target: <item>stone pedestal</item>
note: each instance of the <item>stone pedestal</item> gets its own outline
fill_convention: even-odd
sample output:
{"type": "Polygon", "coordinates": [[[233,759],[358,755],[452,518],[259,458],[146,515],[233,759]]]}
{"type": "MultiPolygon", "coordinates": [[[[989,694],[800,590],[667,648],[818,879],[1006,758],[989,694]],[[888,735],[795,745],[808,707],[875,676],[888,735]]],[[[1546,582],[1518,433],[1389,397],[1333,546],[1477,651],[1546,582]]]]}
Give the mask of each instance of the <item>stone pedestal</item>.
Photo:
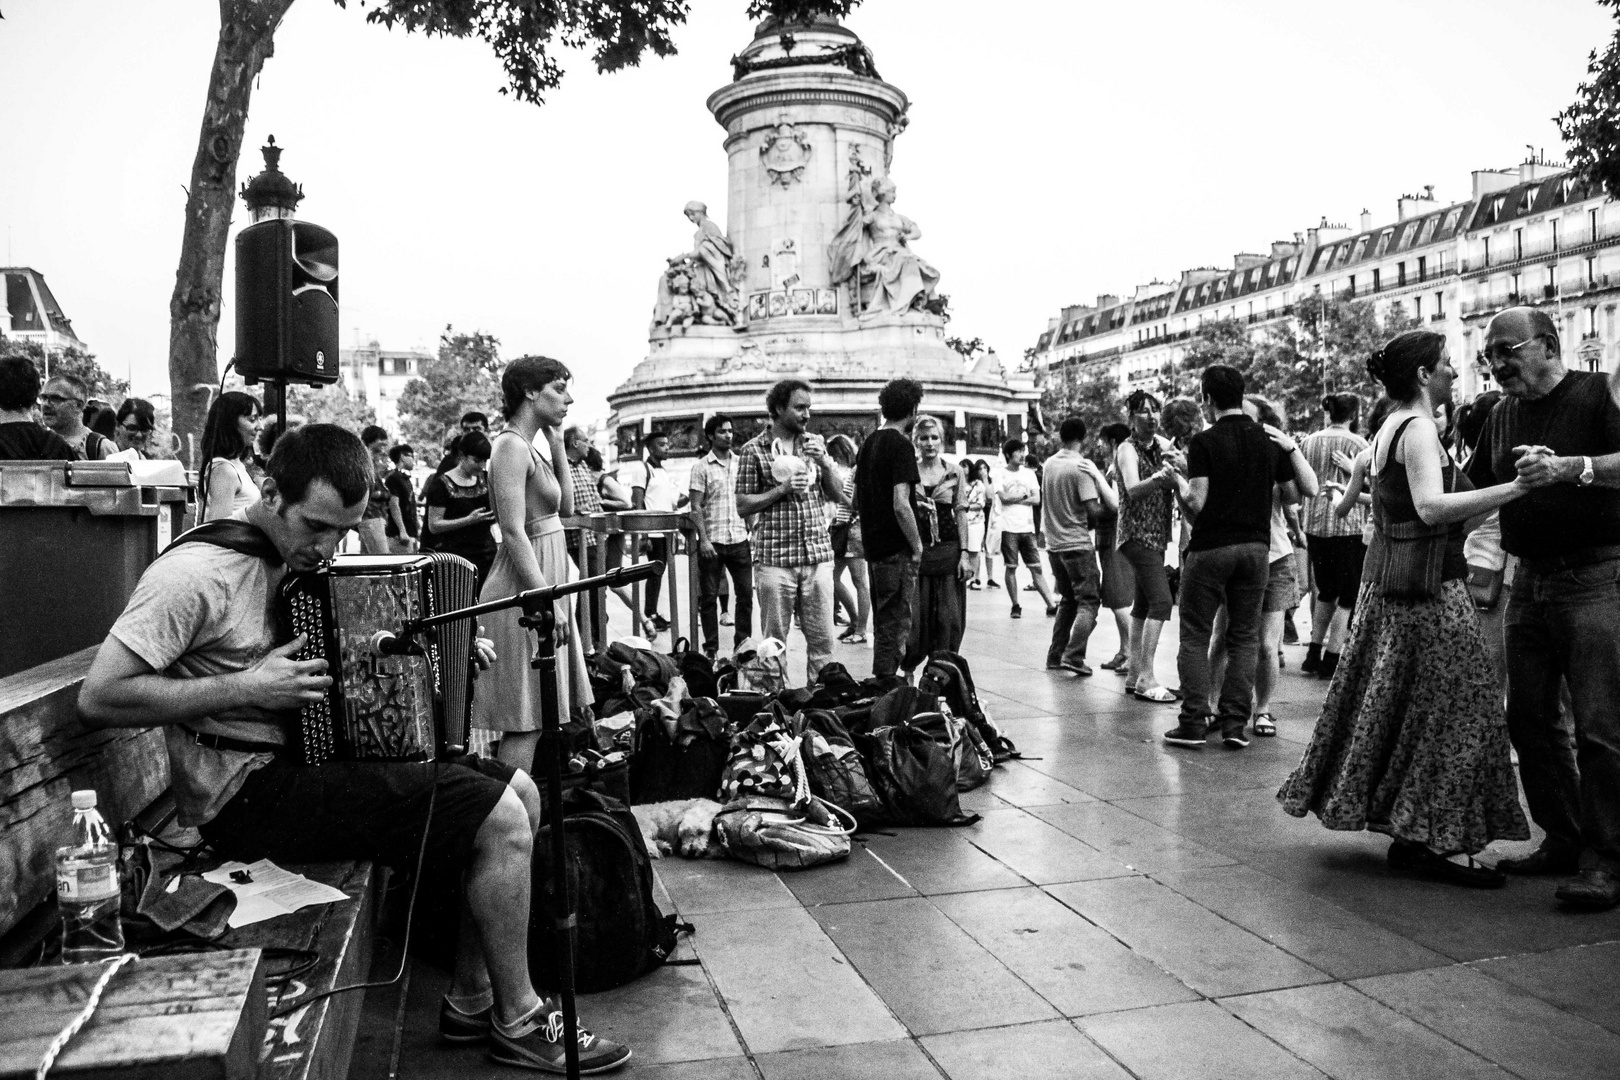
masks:
{"type": "Polygon", "coordinates": [[[967,370],[962,357],[946,345],[943,302],[919,295],[917,309],[873,312],[870,285],[863,292],[853,279],[835,281],[830,247],[851,214],[852,203],[888,173],[895,136],[906,127],[907,97],[877,76],[870,53],[854,34],[833,22],[786,26],[768,19],[734,62],[737,80],[709,96],[707,106],[724,129],[729,168],[726,234],[734,250],[731,276],[739,325],[711,325],[671,316],[666,305],[655,313],[647,356],[608,400],[616,408],[620,454],[633,453],[636,438],[652,430],[667,432],[677,455],[700,449],[702,421],[717,411],[731,414],[743,438],[764,421],[764,393],[779,378],[800,377],[814,386],[815,430],[863,435],[877,424],[876,392],[889,379],[907,375],[926,384],[924,408],[953,427],[957,452],[994,452],[1005,433],[1021,431],[1034,386],[1011,386],[999,370],[967,370]]]}

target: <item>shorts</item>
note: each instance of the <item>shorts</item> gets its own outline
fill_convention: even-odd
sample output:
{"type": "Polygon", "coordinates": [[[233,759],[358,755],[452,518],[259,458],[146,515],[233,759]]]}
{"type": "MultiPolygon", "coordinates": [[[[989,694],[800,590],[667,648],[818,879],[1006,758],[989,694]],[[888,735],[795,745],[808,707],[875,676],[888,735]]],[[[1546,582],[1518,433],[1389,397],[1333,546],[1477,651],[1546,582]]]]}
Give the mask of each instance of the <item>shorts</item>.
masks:
{"type": "Polygon", "coordinates": [[[1101,601],[1103,606],[1111,610],[1116,610],[1129,607],[1133,604],[1135,597],[1134,573],[1130,563],[1121,553],[1111,546],[1099,551],[1101,574],[1101,601]]]}
{"type": "Polygon", "coordinates": [[[1131,611],[1132,618],[1168,622],[1172,612],[1173,602],[1162,549],[1151,548],[1139,540],[1128,540],[1117,551],[1127,562],[1132,570],[1134,582],[1134,600],[1131,611]]]}
{"type": "Polygon", "coordinates": [[[1307,540],[1317,602],[1322,603],[1335,603],[1346,611],[1353,610],[1361,579],[1366,550],[1359,536],[1326,537],[1309,535],[1307,540]]]}
{"type": "Polygon", "coordinates": [[[281,755],[248,776],[239,791],[199,832],[221,855],[248,863],[266,857],[279,863],[371,859],[407,873],[414,868],[433,791],[432,822],[424,856],[425,874],[461,873],[470,860],[478,830],[504,793],[516,770],[497,761],[467,755],[444,762],[331,762],[318,766],[302,766],[281,755]]]}
{"type": "Polygon", "coordinates": [[[982,515],[976,518],[969,518],[966,523],[966,537],[963,547],[965,552],[976,555],[983,551],[986,537],[986,525],[982,515]]]}
{"type": "Polygon", "coordinates": [[[1003,532],[1001,536],[1000,551],[1005,564],[1010,569],[1015,567],[1021,554],[1024,565],[1037,569],[1041,567],[1040,561],[1034,533],[1019,533],[1003,532]]]}
{"type": "Polygon", "coordinates": [[[1270,562],[1268,581],[1263,600],[1262,613],[1274,613],[1285,612],[1294,607],[1298,600],[1298,594],[1295,577],[1294,559],[1291,553],[1270,562]]]}

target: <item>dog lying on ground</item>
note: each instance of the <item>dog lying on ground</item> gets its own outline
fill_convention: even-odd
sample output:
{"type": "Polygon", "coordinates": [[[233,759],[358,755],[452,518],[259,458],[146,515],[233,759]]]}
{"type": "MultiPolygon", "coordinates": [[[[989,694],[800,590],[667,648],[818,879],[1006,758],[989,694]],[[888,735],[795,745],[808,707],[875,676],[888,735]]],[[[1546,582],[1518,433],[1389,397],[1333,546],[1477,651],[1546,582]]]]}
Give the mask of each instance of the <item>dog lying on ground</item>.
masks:
{"type": "Polygon", "coordinates": [[[689,858],[723,858],[724,854],[714,839],[713,822],[722,804],[708,799],[689,799],[637,805],[631,808],[638,822],[650,857],[656,859],[672,853],[689,858]]]}

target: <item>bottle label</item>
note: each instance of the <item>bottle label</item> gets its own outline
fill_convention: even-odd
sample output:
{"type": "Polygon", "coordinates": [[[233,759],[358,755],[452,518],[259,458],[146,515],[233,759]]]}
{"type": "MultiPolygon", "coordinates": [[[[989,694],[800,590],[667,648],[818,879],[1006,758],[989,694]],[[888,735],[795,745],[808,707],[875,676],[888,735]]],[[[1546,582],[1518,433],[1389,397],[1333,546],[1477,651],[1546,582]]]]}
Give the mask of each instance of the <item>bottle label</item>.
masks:
{"type": "Polygon", "coordinates": [[[116,864],[78,860],[64,860],[58,865],[57,884],[59,901],[80,902],[100,901],[117,897],[120,891],[116,864]]]}

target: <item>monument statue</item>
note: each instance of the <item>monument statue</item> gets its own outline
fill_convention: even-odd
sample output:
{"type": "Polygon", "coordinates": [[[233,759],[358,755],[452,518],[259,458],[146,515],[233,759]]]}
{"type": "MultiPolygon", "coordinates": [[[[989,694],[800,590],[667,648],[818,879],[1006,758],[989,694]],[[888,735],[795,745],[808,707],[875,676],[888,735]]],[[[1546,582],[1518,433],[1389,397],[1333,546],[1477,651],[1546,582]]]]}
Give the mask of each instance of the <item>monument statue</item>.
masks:
{"type": "Polygon", "coordinates": [[[924,308],[934,300],[940,273],[909,249],[909,241],[921,238],[921,229],[910,219],[892,209],[897,187],[887,176],[868,181],[861,179],[849,197],[850,209],[848,218],[829,246],[830,278],[835,285],[848,281],[859,317],[924,308]]]}
{"type": "Polygon", "coordinates": [[[667,269],[661,277],[653,326],[693,325],[735,325],[739,322],[740,308],[733,279],[739,270],[733,246],[723,231],[708,215],[706,203],[691,200],[683,209],[684,215],[697,226],[691,251],[669,259],[667,269]]]}

